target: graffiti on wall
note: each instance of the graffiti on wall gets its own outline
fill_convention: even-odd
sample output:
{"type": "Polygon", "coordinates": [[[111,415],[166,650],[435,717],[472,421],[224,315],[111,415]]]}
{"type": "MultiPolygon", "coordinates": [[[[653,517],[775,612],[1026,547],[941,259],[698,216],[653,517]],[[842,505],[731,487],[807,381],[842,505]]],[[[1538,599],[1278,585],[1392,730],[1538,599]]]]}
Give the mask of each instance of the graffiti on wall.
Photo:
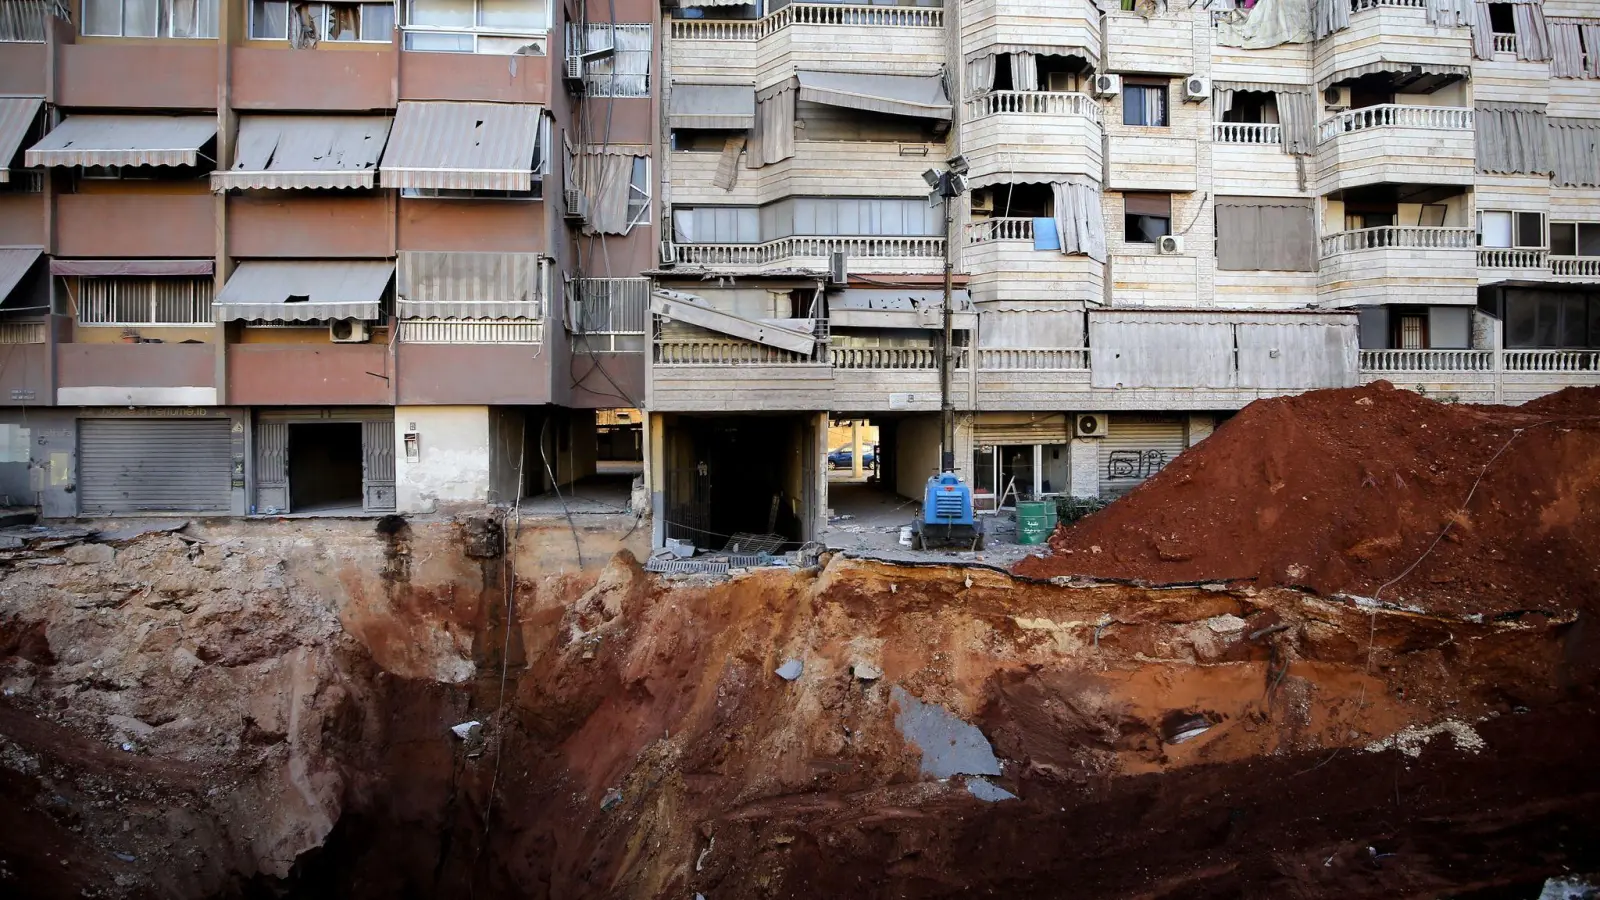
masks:
{"type": "Polygon", "coordinates": [[[1108,479],[1131,479],[1142,480],[1150,477],[1164,467],[1168,460],[1165,452],[1158,449],[1146,450],[1118,450],[1110,452],[1107,461],[1107,471],[1108,479]]]}

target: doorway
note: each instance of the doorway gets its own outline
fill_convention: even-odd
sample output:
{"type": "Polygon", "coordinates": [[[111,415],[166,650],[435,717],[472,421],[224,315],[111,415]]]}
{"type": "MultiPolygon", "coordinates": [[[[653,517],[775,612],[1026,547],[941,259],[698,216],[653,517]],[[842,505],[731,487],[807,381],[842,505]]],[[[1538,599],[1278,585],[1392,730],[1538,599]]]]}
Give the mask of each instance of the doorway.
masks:
{"type": "Polygon", "coordinates": [[[363,436],[361,422],[317,422],[313,423],[291,423],[288,427],[288,468],[291,509],[297,512],[323,512],[346,508],[361,510],[363,503],[363,436]]]}

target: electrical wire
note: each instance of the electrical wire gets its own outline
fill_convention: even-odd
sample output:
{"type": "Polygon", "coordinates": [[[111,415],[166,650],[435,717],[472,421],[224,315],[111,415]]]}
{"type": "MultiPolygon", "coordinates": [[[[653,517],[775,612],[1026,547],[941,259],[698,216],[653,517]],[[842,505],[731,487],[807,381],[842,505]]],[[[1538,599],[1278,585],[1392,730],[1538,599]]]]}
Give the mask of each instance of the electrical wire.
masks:
{"type": "Polygon", "coordinates": [[[541,423],[539,442],[539,452],[545,471],[551,482],[551,486],[559,501],[573,537],[578,563],[580,570],[584,567],[584,563],[581,546],[581,541],[570,510],[563,495],[544,449],[544,440],[550,419],[546,418],[541,423]]]}

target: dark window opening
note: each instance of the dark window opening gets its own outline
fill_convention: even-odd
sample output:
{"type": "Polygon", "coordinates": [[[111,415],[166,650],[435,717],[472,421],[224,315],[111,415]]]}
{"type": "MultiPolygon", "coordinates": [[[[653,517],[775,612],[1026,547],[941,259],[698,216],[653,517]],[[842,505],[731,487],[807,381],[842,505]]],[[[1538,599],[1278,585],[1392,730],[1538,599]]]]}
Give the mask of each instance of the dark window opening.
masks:
{"type": "Polygon", "coordinates": [[[1488,3],[1492,32],[1499,34],[1515,34],[1513,4],[1507,3],[1488,3]]]}
{"type": "Polygon", "coordinates": [[[972,198],[974,212],[994,217],[1009,218],[1030,218],[1053,216],[1053,194],[1050,186],[1041,184],[1015,184],[1011,185],[997,185],[973,191],[972,198]]]}
{"type": "Polygon", "coordinates": [[[1505,304],[1505,344],[1508,349],[1600,349],[1600,294],[1568,292],[1512,290],[1507,292],[1505,304]]]}
{"type": "Polygon", "coordinates": [[[1166,81],[1126,82],[1123,89],[1123,124],[1133,126],[1165,127],[1169,125],[1168,99],[1169,85],[1166,81]]]}
{"type": "Polygon", "coordinates": [[[361,509],[363,500],[363,476],[362,425],[358,422],[338,423],[296,423],[289,425],[288,457],[289,461],[290,508],[296,512],[327,511],[344,508],[361,509]]]}
{"type": "Polygon", "coordinates": [[[1161,237],[1171,234],[1171,195],[1162,193],[1147,193],[1124,192],[1125,241],[1129,243],[1156,243],[1161,237]]]}
{"type": "Polygon", "coordinates": [[[1252,91],[1240,91],[1234,93],[1231,106],[1223,116],[1223,122],[1239,123],[1272,124],[1279,121],[1275,94],[1252,91]]]}
{"type": "Polygon", "coordinates": [[[1553,256],[1578,256],[1593,257],[1600,256],[1600,223],[1551,223],[1550,228],[1550,251],[1553,256]]]}
{"type": "Polygon", "coordinates": [[[746,134],[742,130],[704,129],[674,129],[670,135],[671,150],[681,152],[696,152],[719,153],[724,151],[728,138],[746,134]]]}

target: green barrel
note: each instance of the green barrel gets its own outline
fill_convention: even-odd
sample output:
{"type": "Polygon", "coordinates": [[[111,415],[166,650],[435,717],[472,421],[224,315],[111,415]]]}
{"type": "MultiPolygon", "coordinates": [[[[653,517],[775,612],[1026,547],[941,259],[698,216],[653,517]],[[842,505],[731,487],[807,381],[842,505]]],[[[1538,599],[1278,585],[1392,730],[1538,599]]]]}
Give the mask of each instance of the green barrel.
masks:
{"type": "Polygon", "coordinates": [[[1017,504],[1016,510],[1018,543],[1025,545],[1035,545],[1043,543],[1053,530],[1056,523],[1056,513],[1053,503],[1038,501],[1024,501],[1017,504]]]}

